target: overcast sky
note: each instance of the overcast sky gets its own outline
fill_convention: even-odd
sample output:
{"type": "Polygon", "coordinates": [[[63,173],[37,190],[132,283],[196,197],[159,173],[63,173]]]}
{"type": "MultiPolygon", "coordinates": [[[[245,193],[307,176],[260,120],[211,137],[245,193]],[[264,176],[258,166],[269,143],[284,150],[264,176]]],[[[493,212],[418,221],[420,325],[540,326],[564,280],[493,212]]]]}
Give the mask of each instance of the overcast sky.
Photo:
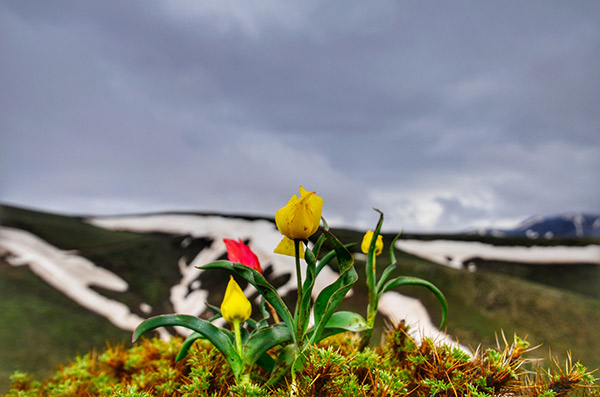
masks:
{"type": "Polygon", "coordinates": [[[0,0],[0,202],[68,213],[115,214],[168,210],[212,211],[273,216],[302,185],[324,198],[323,214],[332,224],[356,227],[373,226],[377,219],[373,206],[386,212],[386,230],[453,231],[475,226],[513,224],[531,215],[547,215],[573,211],[600,212],[600,1],[584,1],[287,1],[113,0],[91,1],[0,0]]]}

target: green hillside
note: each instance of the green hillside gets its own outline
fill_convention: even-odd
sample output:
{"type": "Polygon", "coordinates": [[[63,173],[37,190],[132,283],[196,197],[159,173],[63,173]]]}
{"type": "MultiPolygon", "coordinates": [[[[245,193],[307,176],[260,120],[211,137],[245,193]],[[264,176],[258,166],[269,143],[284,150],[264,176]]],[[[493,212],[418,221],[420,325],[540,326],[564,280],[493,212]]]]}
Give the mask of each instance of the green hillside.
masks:
{"type": "MultiPolygon", "coordinates": [[[[573,358],[590,368],[600,367],[600,342],[596,336],[600,327],[600,299],[594,292],[593,284],[600,274],[599,267],[586,267],[580,278],[575,269],[574,274],[560,273],[553,278],[549,269],[542,278],[521,265],[511,268],[510,264],[492,265],[487,269],[473,273],[444,267],[404,253],[399,253],[400,265],[395,274],[417,276],[433,282],[445,293],[449,304],[447,331],[465,345],[495,345],[495,336],[503,330],[511,340],[514,332],[534,345],[544,344],[533,354],[537,357],[547,358],[550,347],[553,355],[564,357],[567,350],[572,351],[573,358]]],[[[95,347],[101,349],[108,343],[130,346],[129,333],[118,329],[102,318],[82,308],[35,276],[26,266],[13,267],[0,258],[0,392],[6,390],[8,375],[16,369],[31,372],[38,376],[46,376],[60,363],[65,363],[77,353],[83,353],[95,347]]],[[[141,302],[148,302],[153,308],[152,314],[173,312],[168,300],[168,290],[180,278],[176,262],[183,256],[193,258],[208,242],[198,239],[184,249],[181,245],[183,236],[110,231],[83,223],[81,218],[48,214],[0,205],[0,223],[29,231],[59,248],[77,250],[79,254],[116,273],[129,283],[131,289],[123,294],[101,291],[107,296],[137,308],[141,302]]],[[[440,309],[437,301],[427,290],[406,286],[398,292],[420,299],[429,310],[434,322],[439,322],[440,309]]],[[[354,289],[354,295],[344,303],[348,308],[366,307],[364,280],[360,279],[354,289]]],[[[343,242],[361,241],[362,232],[348,230],[333,230],[343,242]]],[[[383,269],[389,260],[386,249],[378,260],[378,268],[383,269]]],[[[359,262],[356,267],[361,278],[364,264],[359,262]]],[[[386,246],[390,244],[393,235],[384,235],[386,246]]]]}

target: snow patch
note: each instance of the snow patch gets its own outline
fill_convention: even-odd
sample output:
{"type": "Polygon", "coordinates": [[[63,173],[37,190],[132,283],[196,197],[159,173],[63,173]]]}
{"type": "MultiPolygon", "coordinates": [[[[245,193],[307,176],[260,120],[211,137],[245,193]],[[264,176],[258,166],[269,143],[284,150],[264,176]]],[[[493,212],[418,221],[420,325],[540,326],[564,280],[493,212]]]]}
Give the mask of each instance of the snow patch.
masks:
{"type": "Polygon", "coordinates": [[[6,259],[8,263],[14,266],[20,266],[27,265],[32,271],[46,282],[82,306],[106,318],[116,326],[122,329],[133,331],[143,319],[132,313],[125,304],[109,299],[89,287],[95,286],[118,292],[126,292],[129,285],[117,275],[103,268],[97,266],[90,261],[69,251],[63,251],[47,243],[31,233],[17,229],[6,227],[0,227],[0,251],[7,254],[6,259]]]}
{"type": "Polygon", "coordinates": [[[434,262],[454,268],[462,268],[474,258],[537,264],[568,264],[583,263],[600,264],[600,245],[590,245],[581,247],[559,246],[546,247],[536,246],[531,247],[511,246],[497,246],[476,242],[441,240],[430,241],[412,240],[398,240],[395,247],[401,250],[430,260],[434,262]]]}

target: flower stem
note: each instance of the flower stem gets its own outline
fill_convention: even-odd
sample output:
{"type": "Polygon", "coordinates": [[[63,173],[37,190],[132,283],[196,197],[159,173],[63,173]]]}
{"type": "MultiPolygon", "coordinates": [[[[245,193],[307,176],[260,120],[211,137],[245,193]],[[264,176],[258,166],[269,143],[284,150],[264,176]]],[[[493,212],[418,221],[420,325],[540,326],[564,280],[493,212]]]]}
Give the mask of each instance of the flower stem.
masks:
{"type": "Polygon", "coordinates": [[[295,254],[296,273],[297,277],[297,281],[298,297],[302,296],[302,278],[300,264],[300,240],[294,240],[295,254]]]}
{"type": "MultiPolygon", "coordinates": [[[[300,263],[300,240],[294,240],[295,256],[296,271],[297,279],[297,300],[295,310],[295,315],[294,317],[298,342],[300,342],[302,337],[301,333],[303,328],[303,324],[301,324],[301,310],[302,310],[300,306],[303,300],[303,294],[302,279],[300,263]]],[[[300,346],[296,346],[297,350],[300,346]]]]}
{"type": "Polygon", "coordinates": [[[242,355],[243,351],[242,348],[242,343],[240,327],[240,322],[236,320],[233,324],[235,338],[236,348],[238,354],[242,359],[242,355]]]}
{"type": "Polygon", "coordinates": [[[376,261],[375,255],[373,255],[372,260],[367,262],[367,279],[368,295],[369,301],[367,311],[367,325],[368,329],[363,333],[359,348],[361,351],[369,345],[373,330],[378,307],[378,298],[375,275],[376,261]]]}
{"type": "Polygon", "coordinates": [[[296,324],[299,317],[299,306],[301,302],[302,298],[302,279],[300,265],[299,248],[300,240],[294,240],[294,246],[296,271],[297,285],[297,299],[294,316],[296,324]]]}

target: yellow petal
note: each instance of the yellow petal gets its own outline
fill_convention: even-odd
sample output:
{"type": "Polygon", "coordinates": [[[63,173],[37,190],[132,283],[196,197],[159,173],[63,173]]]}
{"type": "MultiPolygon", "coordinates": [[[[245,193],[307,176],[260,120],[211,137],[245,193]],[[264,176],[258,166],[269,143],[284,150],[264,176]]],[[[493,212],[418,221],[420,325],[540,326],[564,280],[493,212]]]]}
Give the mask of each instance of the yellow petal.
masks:
{"type": "MultiPolygon", "coordinates": [[[[295,257],[295,252],[294,241],[286,237],[284,237],[277,246],[274,251],[274,253],[295,257]]],[[[299,245],[300,254],[300,258],[304,260],[304,248],[302,242],[299,245]]]]}
{"type": "Polygon", "coordinates": [[[313,230],[314,223],[312,211],[308,207],[305,200],[301,200],[296,207],[290,219],[288,230],[288,237],[292,239],[297,239],[301,240],[306,239],[312,235],[317,230],[313,230]]]}
{"type": "Polygon", "coordinates": [[[306,196],[310,194],[310,192],[309,192],[302,187],[304,186],[299,186],[300,194],[301,194],[301,198],[306,196]]]}
{"type": "Polygon", "coordinates": [[[290,225],[298,202],[298,198],[294,195],[290,199],[287,204],[276,212],[275,218],[276,224],[281,234],[288,236],[289,232],[289,225],[290,225]]]}
{"type": "Polygon", "coordinates": [[[221,307],[221,313],[223,317],[228,323],[243,322],[245,321],[250,317],[252,308],[251,304],[237,283],[231,275],[230,278],[221,307]]]}
{"type": "MultiPolygon", "coordinates": [[[[369,250],[372,240],[374,234],[372,230],[368,230],[365,234],[362,241],[361,245],[361,249],[363,253],[368,254],[369,250]]],[[[375,247],[375,254],[376,256],[380,255],[383,249],[383,243],[382,236],[378,235],[375,247]]]]}
{"type": "Polygon", "coordinates": [[[320,224],[323,200],[313,192],[308,192],[300,185],[300,198],[293,196],[284,207],[277,211],[275,218],[278,229],[285,236],[293,240],[303,240],[307,239],[318,230],[320,224]]]}

